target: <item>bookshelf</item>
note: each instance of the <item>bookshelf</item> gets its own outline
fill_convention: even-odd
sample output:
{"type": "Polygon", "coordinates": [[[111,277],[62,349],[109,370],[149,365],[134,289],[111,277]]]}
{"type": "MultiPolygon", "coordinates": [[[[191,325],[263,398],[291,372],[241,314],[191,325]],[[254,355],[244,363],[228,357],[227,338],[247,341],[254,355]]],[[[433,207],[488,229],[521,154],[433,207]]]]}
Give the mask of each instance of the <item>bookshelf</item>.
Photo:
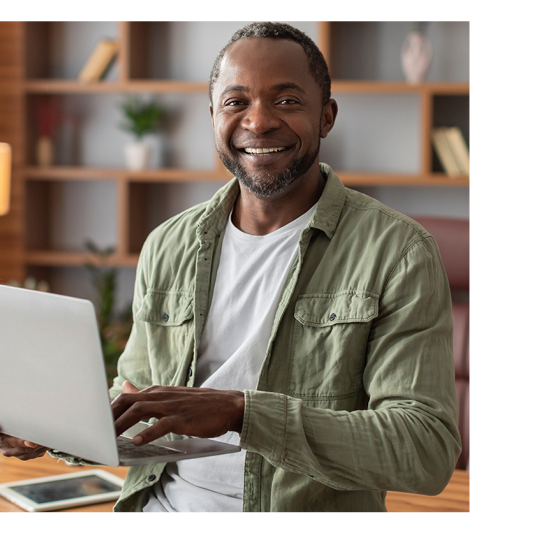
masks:
{"type": "MultiPolygon", "coordinates": [[[[0,104],[10,112],[0,119],[0,135],[13,145],[14,155],[12,212],[0,220],[0,255],[10,259],[0,259],[0,282],[32,276],[56,281],[58,269],[80,268],[88,261],[81,237],[75,244],[76,231],[88,230],[86,237],[117,248],[107,264],[131,270],[135,267],[142,242],[153,228],[167,216],[207,198],[230,178],[214,152],[208,108],[207,79],[216,54],[234,31],[245,23],[167,22],[1,22],[0,27],[0,65],[5,65],[0,90],[0,104]],[[151,95],[171,111],[157,167],[133,173],[124,168],[122,150],[126,134],[119,132],[117,104],[128,94],[151,95]],[[36,100],[44,95],[57,98],[63,108],[72,113],[86,114],[85,119],[74,125],[57,142],[58,160],[52,167],[37,167],[34,154],[37,133],[32,111],[36,100]],[[76,76],[100,38],[115,38],[119,44],[118,57],[104,80],[91,84],[78,83],[76,76]],[[64,140],[76,138],[75,150],[64,140]],[[194,46],[203,38],[206,50],[194,46]]],[[[405,84],[395,48],[409,29],[409,23],[377,22],[294,22],[317,42],[331,67],[333,96],[341,103],[339,117],[347,117],[329,146],[324,142],[322,160],[331,165],[346,185],[375,191],[383,187],[408,195],[410,190],[427,189],[436,196],[445,190],[468,190],[469,176],[452,179],[445,175],[431,146],[432,127],[457,125],[469,143],[469,123],[468,46],[454,51],[462,67],[446,71],[450,42],[457,48],[457,37],[446,35],[446,23],[437,23],[433,35],[435,57],[445,55],[433,78],[419,85],[405,84]],[[377,116],[384,129],[376,131],[376,149],[351,155],[350,140],[360,134],[352,129],[364,113],[377,116]],[[407,116],[407,134],[398,127],[407,116]],[[392,153],[390,158],[379,157],[379,153],[392,153]],[[400,148],[396,156],[393,149],[398,141],[400,148]]],[[[468,43],[468,22],[448,27],[461,33],[468,43]]]]}

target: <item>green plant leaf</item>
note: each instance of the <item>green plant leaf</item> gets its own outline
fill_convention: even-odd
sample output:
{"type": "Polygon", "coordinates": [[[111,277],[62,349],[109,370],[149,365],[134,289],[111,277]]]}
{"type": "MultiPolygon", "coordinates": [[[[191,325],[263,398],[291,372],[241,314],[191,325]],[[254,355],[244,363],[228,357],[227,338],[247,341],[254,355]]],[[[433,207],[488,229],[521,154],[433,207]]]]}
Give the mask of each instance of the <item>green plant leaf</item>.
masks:
{"type": "Polygon", "coordinates": [[[121,311],[115,312],[116,302],[115,297],[117,285],[117,269],[104,266],[100,262],[115,251],[115,247],[100,249],[92,240],[87,240],[84,244],[94,257],[94,262],[85,264],[91,275],[93,284],[97,292],[97,299],[95,306],[101,343],[107,370],[109,384],[117,374],[117,361],[123,351],[130,334],[133,321],[130,305],[121,311]]]}
{"type": "Polygon", "coordinates": [[[139,140],[147,133],[156,131],[159,126],[164,113],[164,108],[154,101],[146,102],[141,101],[138,97],[131,97],[120,105],[125,117],[126,122],[119,124],[119,128],[134,134],[139,140]]]}

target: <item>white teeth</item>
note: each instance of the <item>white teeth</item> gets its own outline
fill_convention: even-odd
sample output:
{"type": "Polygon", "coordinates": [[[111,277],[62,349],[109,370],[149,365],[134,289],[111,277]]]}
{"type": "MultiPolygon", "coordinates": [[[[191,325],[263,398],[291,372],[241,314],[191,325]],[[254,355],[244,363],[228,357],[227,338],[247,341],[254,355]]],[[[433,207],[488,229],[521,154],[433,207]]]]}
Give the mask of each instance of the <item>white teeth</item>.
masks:
{"type": "Polygon", "coordinates": [[[277,148],[246,148],[243,150],[247,153],[252,154],[260,154],[271,153],[281,151],[285,149],[284,147],[281,147],[277,148]]]}

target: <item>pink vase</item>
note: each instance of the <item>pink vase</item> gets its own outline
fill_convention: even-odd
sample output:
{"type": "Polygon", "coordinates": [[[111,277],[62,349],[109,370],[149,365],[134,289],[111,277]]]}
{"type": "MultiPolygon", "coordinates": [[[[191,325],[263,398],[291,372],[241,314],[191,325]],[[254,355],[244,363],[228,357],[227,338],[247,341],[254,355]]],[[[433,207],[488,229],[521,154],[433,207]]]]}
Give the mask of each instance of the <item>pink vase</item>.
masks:
{"type": "Polygon", "coordinates": [[[403,43],[401,51],[402,66],[404,74],[408,83],[416,84],[423,82],[429,69],[433,53],[432,47],[431,43],[425,34],[417,31],[412,31],[407,36],[403,43]]]}

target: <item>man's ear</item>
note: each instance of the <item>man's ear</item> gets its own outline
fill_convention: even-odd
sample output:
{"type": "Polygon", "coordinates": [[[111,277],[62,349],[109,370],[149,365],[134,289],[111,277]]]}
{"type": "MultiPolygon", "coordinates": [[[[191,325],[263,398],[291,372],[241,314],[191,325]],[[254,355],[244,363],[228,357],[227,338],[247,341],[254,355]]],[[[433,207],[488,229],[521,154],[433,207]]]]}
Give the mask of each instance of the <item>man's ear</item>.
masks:
{"type": "Polygon", "coordinates": [[[338,111],[338,107],[336,102],[334,99],[330,99],[324,107],[322,113],[320,135],[321,138],[326,138],[329,133],[333,127],[335,122],[338,111]]]}

